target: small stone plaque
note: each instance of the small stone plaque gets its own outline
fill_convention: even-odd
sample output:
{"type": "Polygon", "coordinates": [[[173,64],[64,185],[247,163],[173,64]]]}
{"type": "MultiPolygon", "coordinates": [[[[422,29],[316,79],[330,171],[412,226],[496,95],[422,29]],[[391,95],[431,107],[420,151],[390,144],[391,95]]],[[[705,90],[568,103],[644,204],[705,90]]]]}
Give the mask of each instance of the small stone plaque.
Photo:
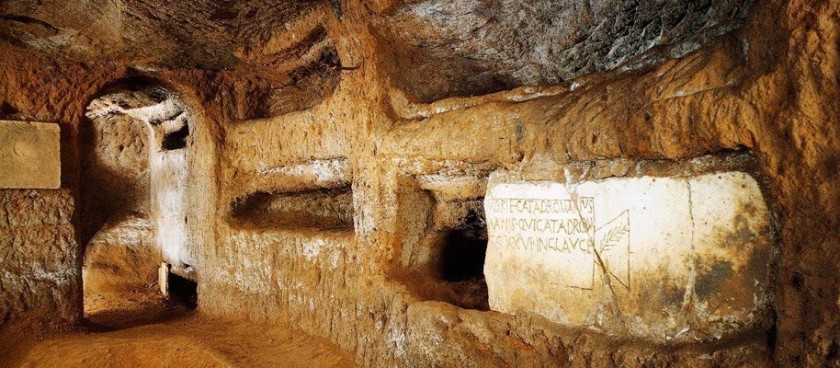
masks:
{"type": "Polygon", "coordinates": [[[57,124],[47,123],[7,121],[0,121],[0,188],[56,189],[60,187],[60,129],[57,124]]]}
{"type": "Polygon", "coordinates": [[[485,264],[485,272],[491,309],[508,313],[532,313],[569,326],[595,328],[613,333],[667,339],[683,335],[704,338],[723,335],[756,322],[767,299],[768,259],[772,238],[769,212],[756,181],[744,172],[726,172],[688,177],[649,177],[615,178],[571,184],[516,181],[491,176],[485,201],[489,240],[485,264]]]}

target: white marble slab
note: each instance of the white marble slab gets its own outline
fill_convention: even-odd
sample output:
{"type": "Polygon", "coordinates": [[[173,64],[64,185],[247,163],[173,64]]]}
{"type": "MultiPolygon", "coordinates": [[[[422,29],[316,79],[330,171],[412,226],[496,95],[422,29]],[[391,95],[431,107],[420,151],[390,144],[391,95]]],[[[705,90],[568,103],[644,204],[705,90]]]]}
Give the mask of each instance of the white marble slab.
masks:
{"type": "Polygon", "coordinates": [[[491,175],[485,202],[489,240],[485,268],[491,309],[512,314],[532,313],[566,325],[600,329],[612,333],[667,339],[682,336],[718,336],[754,322],[759,314],[752,312],[765,307],[769,252],[772,242],[770,216],[757,183],[750,175],[742,172],[728,172],[688,177],[650,177],[616,178],[572,184],[514,181],[491,175]]]}

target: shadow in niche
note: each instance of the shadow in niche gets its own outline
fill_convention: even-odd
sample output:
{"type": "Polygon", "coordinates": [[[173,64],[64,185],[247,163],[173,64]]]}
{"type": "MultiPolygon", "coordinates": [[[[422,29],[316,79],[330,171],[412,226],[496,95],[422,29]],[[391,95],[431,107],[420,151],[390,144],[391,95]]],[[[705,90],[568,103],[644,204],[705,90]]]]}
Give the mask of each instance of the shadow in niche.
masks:
{"type": "Polygon", "coordinates": [[[184,123],[184,125],[176,131],[169,133],[165,134],[162,143],[162,149],[167,150],[175,150],[185,148],[187,145],[187,139],[189,135],[189,127],[188,123],[184,123]]]}
{"type": "Polygon", "coordinates": [[[312,228],[322,230],[353,231],[353,214],[352,187],[348,185],[343,187],[328,189],[316,189],[294,192],[257,192],[238,198],[231,203],[230,216],[233,224],[243,228],[262,228],[293,229],[312,228]]]}
{"type": "Polygon", "coordinates": [[[420,253],[415,258],[415,264],[408,265],[403,274],[397,277],[421,299],[446,302],[462,308],[485,311],[489,309],[488,291],[483,271],[488,241],[487,229],[483,213],[483,201],[479,199],[463,201],[449,202],[437,208],[434,217],[440,217],[442,222],[436,223],[431,230],[426,233],[418,245],[420,253]],[[457,209],[451,211],[453,203],[457,209]]]}
{"type": "Polygon", "coordinates": [[[197,291],[197,283],[193,281],[173,273],[169,273],[169,290],[170,300],[175,303],[178,303],[191,310],[196,310],[198,298],[197,291]]]}
{"type": "Polygon", "coordinates": [[[488,291],[483,271],[488,241],[487,230],[483,215],[471,210],[458,228],[447,230],[439,243],[440,249],[438,253],[438,276],[447,290],[448,298],[452,303],[465,308],[483,310],[489,310],[488,291]]]}
{"type": "MultiPolygon", "coordinates": [[[[82,157],[80,163],[81,177],[80,197],[78,206],[80,225],[80,243],[86,245],[108,220],[126,213],[130,213],[143,193],[138,193],[138,180],[149,181],[148,174],[144,173],[138,178],[129,177],[128,173],[115,170],[112,164],[95,154],[96,145],[106,138],[96,129],[92,120],[86,119],[79,129],[79,150],[82,157]]],[[[138,144],[145,148],[145,142],[149,137],[144,135],[138,144]]],[[[123,145],[117,146],[120,155],[124,155],[123,151],[128,148],[123,145]]],[[[106,118],[109,122],[114,117],[106,118]]]]}
{"type": "Polygon", "coordinates": [[[468,229],[450,230],[444,237],[441,251],[440,272],[443,280],[449,282],[454,282],[465,281],[479,278],[483,278],[483,269],[488,240],[486,230],[483,233],[481,229],[468,229]]]}

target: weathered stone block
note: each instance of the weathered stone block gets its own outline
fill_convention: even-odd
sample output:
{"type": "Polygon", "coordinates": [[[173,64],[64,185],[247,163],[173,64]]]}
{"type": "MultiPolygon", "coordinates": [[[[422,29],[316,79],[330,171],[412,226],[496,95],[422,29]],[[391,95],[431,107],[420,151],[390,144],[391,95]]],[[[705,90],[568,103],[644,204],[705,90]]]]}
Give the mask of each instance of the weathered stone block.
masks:
{"type": "Polygon", "coordinates": [[[128,290],[152,284],[157,280],[159,264],[162,258],[161,251],[155,242],[153,223],[149,219],[135,216],[126,216],[116,221],[106,223],[94,236],[86,246],[83,273],[85,292],[92,296],[103,290],[128,290]]]}
{"type": "Polygon", "coordinates": [[[769,255],[773,241],[770,214],[757,183],[749,174],[734,171],[685,177],[650,177],[618,178],[572,183],[508,181],[492,175],[485,201],[489,238],[485,269],[491,309],[508,313],[534,313],[565,325],[600,329],[610,333],[647,337],[656,340],[717,338],[762,324],[769,298],[767,291],[769,255]]]}
{"type": "Polygon", "coordinates": [[[0,121],[0,188],[22,188],[55,189],[60,187],[60,129],[57,124],[44,123],[8,121],[0,121]]]}

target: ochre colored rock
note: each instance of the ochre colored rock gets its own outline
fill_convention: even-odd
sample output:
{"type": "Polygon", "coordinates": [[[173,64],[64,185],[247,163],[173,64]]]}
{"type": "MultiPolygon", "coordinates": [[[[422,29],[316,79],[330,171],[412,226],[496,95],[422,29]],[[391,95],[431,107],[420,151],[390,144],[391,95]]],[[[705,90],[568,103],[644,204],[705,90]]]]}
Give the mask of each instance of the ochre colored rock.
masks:
{"type": "MultiPolygon", "coordinates": [[[[183,98],[197,115],[192,127],[206,132],[191,158],[205,164],[197,170],[214,180],[184,192],[202,236],[189,241],[189,263],[198,275],[199,310],[206,315],[271,321],[286,320],[308,333],[328,338],[366,366],[585,366],[790,367],[838,365],[840,346],[840,169],[839,2],[794,0],[681,2],[554,1],[536,2],[362,0],[289,2],[267,1],[58,1],[7,0],[0,3],[0,119],[60,123],[62,183],[78,204],[77,224],[42,192],[29,203],[18,190],[0,215],[2,245],[0,304],[33,311],[33,320],[54,321],[81,313],[81,257],[88,242],[122,215],[153,216],[148,153],[154,149],[126,116],[116,113],[94,122],[85,116],[91,102],[116,90],[131,91],[139,79],[183,98]],[[482,275],[466,281],[439,280],[440,267],[460,263],[445,250],[454,249],[466,264],[482,263],[482,252],[465,252],[447,233],[482,233],[482,203],[490,172],[521,171],[521,181],[567,182],[701,176],[711,172],[669,170],[698,157],[736,152],[750,154],[755,168],[726,167],[718,172],[746,172],[757,181],[776,235],[767,263],[738,250],[722,252],[716,240],[695,259],[693,300],[679,311],[691,328],[680,335],[667,313],[632,305],[620,312],[640,317],[640,323],[625,319],[626,333],[614,333],[618,319],[605,321],[601,330],[570,327],[533,313],[498,312],[458,300],[490,301],[481,291],[482,275]],[[640,338],[655,319],[677,339],[691,337],[716,316],[735,315],[761,304],[743,297],[757,286],[742,275],[759,275],[764,264],[772,265],[768,280],[772,317],[754,316],[757,325],[708,330],[709,334],[744,329],[739,336],[693,342],[640,338]],[[282,212],[282,224],[233,210],[246,199],[277,198],[278,205],[244,208],[282,212]],[[70,273],[58,290],[46,286],[33,258],[70,273]],[[342,226],[317,229],[324,217],[342,226]],[[62,237],[78,232],[79,247],[62,237]],[[63,225],[50,225],[59,212],[63,225]],[[97,135],[113,137],[98,144],[97,135]]],[[[659,298],[685,301],[688,279],[670,294],[649,284],[650,305],[675,305],[659,298]]],[[[757,232],[745,230],[731,238],[740,243],[757,232]]],[[[667,272],[685,276],[684,268],[667,272]]]]}
{"type": "Polygon", "coordinates": [[[81,270],[67,265],[78,263],[80,254],[71,220],[74,209],[73,200],[68,190],[15,190],[1,189],[0,194],[0,288],[0,323],[26,322],[31,324],[62,323],[74,323],[80,316],[77,303],[81,286],[79,282],[81,270]]]}
{"type": "Polygon", "coordinates": [[[45,189],[57,189],[61,184],[61,166],[59,141],[60,129],[58,125],[47,123],[8,121],[0,121],[0,188],[45,189]]]}

